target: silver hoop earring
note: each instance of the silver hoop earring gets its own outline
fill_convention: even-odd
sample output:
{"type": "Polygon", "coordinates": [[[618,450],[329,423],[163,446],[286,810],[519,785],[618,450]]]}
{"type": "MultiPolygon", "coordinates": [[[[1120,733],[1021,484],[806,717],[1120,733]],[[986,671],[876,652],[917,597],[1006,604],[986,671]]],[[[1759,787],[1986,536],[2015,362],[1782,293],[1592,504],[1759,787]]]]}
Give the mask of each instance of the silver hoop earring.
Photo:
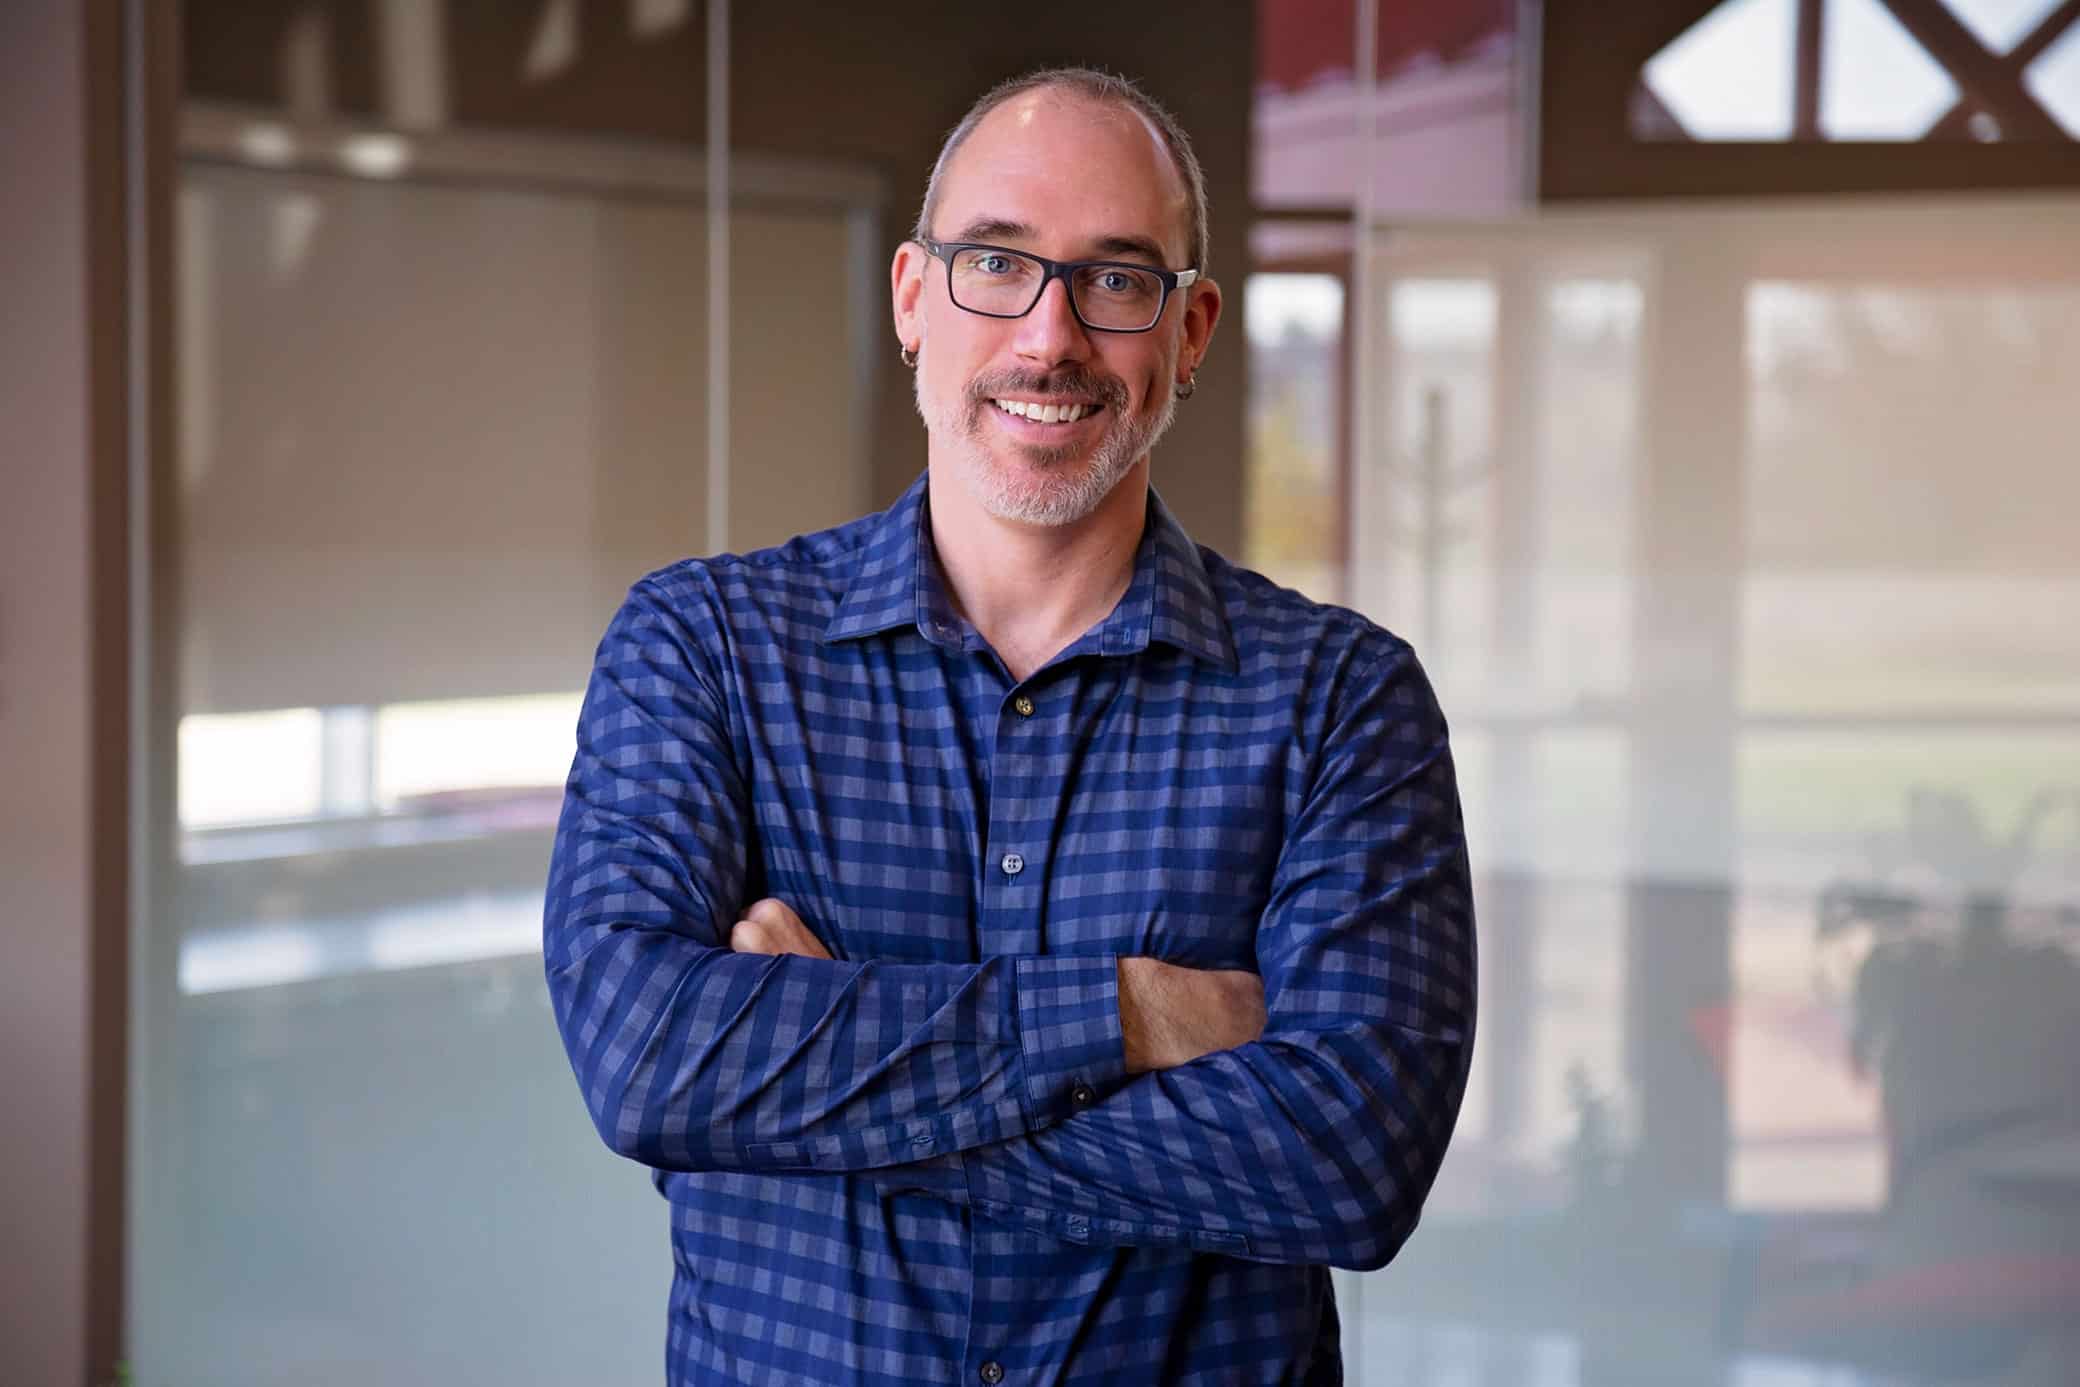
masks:
{"type": "Polygon", "coordinates": [[[902,346],[899,350],[899,357],[906,368],[915,369],[918,359],[916,350],[908,346],[902,346]]]}
{"type": "Polygon", "coordinates": [[[1176,399],[1183,400],[1191,398],[1196,390],[1196,369],[1194,368],[1188,375],[1187,380],[1175,388],[1176,399]]]}

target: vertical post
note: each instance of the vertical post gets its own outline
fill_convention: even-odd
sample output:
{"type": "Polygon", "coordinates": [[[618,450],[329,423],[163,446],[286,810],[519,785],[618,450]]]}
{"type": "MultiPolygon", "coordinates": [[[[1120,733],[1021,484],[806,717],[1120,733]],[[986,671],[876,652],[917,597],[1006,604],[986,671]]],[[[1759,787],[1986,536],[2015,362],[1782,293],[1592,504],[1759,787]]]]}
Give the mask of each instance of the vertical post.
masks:
{"type": "Polygon", "coordinates": [[[399,130],[433,130],[448,124],[450,101],[448,85],[447,5],[440,3],[428,4],[421,0],[382,0],[375,13],[383,122],[399,130]]]}
{"type": "MultiPolygon", "coordinates": [[[[177,806],[178,730],[183,698],[178,678],[181,619],[178,424],[175,402],[176,170],[174,154],[181,94],[180,7],[149,0],[126,0],[130,378],[128,458],[131,588],[129,928],[128,1149],[162,1153],[177,1120],[179,1055],[176,1010],[180,927],[177,806]]],[[[127,1358],[156,1362],[158,1346],[172,1342],[179,1330],[167,1322],[166,1297],[140,1292],[160,1269],[177,1264],[182,1219],[181,1160],[127,1161],[122,1335],[127,1358]]]]}
{"type": "Polygon", "coordinates": [[[1821,138],[1818,115],[1822,68],[1823,24],[1823,0],[1798,0],[1796,31],[1793,138],[1807,142],[1821,138]]]}
{"type": "Polygon", "coordinates": [[[707,552],[720,553],[729,549],[730,457],[729,409],[730,405],[730,238],[729,17],[728,0],[708,0],[706,43],[706,78],[707,88],[705,168],[708,258],[707,447],[707,552]]]}
{"type": "Polygon", "coordinates": [[[1634,680],[1627,797],[1632,821],[1627,903],[1624,1052],[1638,1113],[1636,1149],[1627,1169],[1628,1247],[1636,1254],[1619,1289],[1667,1330],[1645,1361],[1643,1344],[1603,1342],[1592,1353],[1644,1367],[1643,1381],[1683,1376],[1708,1346],[1719,1266],[1678,1236],[1687,1214],[1724,1206],[1730,1166],[1729,1076],[1717,1070],[1694,1025],[1700,1014],[1725,1005],[1731,995],[1733,894],[1737,866],[1736,765],[1748,394],[1745,356],[1747,268],[1707,231],[1669,232],[1659,244],[1642,343],[1644,409],[1634,585],[1634,680]]]}
{"type": "Polygon", "coordinates": [[[1354,58],[1356,68],[1354,150],[1356,181],[1353,193],[1351,281],[1344,317],[1351,345],[1351,387],[1348,394],[1351,445],[1345,457],[1350,470],[1344,547],[1346,563],[1344,597],[1360,608],[1378,599],[1362,573],[1370,557],[1365,535],[1375,501],[1370,479],[1379,468],[1375,378],[1377,373],[1376,278],[1373,249],[1373,175],[1376,113],[1378,0],[1359,0],[1355,8],[1354,58]]]}
{"type": "Polygon", "coordinates": [[[1450,453],[1448,396],[1443,386],[1431,385],[1424,390],[1420,471],[1418,479],[1420,510],[1420,568],[1423,586],[1422,642],[1433,658],[1440,658],[1444,630],[1443,603],[1445,539],[1445,510],[1450,453]]]}
{"type": "MultiPolygon", "coordinates": [[[[1367,476],[1376,471],[1376,419],[1372,406],[1377,368],[1373,239],[1373,182],[1376,124],[1378,0],[1356,0],[1354,27],[1356,126],[1354,133],[1356,185],[1353,191],[1352,278],[1344,316],[1352,345],[1352,387],[1348,393],[1352,444],[1347,456],[1351,472],[1345,545],[1346,573],[1344,597],[1360,607],[1377,596],[1361,576],[1369,554],[1364,536],[1374,498],[1367,476]]],[[[1362,1277],[1347,1277],[1338,1289],[1345,1370],[1353,1381],[1365,1381],[1363,1349],[1362,1277]]]]}
{"type": "MultiPolygon", "coordinates": [[[[1486,1047],[1487,1137],[1496,1152],[1512,1154],[1529,1110],[1538,927],[1537,854],[1534,825],[1534,736],[1528,725],[1513,719],[1494,729],[1485,810],[1495,861],[1480,865],[1481,1000],[1479,1045],[1486,1047]]],[[[1537,424],[1542,393],[1541,367],[1544,315],[1542,283],[1535,263],[1513,251],[1498,266],[1493,408],[1495,527],[1491,676],[1497,689],[1522,692],[1536,687],[1539,672],[1535,655],[1542,505],[1537,424]]]]}

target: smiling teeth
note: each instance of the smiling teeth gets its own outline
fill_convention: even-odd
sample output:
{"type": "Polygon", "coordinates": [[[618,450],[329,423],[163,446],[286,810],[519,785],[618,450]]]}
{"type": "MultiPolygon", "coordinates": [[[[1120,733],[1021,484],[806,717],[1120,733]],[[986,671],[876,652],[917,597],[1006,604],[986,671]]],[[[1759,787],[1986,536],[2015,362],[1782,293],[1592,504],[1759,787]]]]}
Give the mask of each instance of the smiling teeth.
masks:
{"type": "Polygon", "coordinates": [[[1065,405],[1039,404],[1013,400],[998,399],[993,401],[996,406],[1007,413],[1044,423],[1073,422],[1093,412],[1096,406],[1088,404],[1069,404],[1065,405]]]}

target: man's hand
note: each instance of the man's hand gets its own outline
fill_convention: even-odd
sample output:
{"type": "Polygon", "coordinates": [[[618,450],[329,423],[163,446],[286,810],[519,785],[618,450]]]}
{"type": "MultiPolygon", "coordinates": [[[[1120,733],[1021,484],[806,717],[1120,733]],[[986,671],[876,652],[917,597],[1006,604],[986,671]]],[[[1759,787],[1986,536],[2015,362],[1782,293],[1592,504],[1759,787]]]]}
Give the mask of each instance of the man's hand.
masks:
{"type": "Polygon", "coordinates": [[[791,908],[777,898],[766,898],[752,904],[731,930],[730,945],[733,952],[769,955],[788,954],[811,958],[830,959],[830,954],[791,908]]]}
{"type": "Polygon", "coordinates": [[[1261,979],[1250,971],[1195,969],[1145,957],[1125,957],[1118,959],[1119,999],[1126,1068],[1130,1074],[1171,1068],[1208,1054],[1257,1040],[1261,1037],[1267,1016],[1261,979]]]}

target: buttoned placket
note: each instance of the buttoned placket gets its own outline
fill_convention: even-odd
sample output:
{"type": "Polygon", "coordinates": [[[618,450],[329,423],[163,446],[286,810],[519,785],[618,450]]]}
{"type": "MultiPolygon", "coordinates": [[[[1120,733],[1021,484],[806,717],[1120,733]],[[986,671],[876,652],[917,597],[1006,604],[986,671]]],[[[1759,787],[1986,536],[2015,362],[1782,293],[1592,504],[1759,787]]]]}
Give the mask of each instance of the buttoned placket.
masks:
{"type": "MultiPolygon", "coordinates": [[[[1050,833],[1059,811],[1060,776],[1050,773],[1068,729],[1058,720],[1060,711],[1073,705],[1074,665],[1047,669],[1004,691],[990,737],[989,838],[980,867],[984,952],[1040,953],[1046,949],[1042,915],[1050,833]]],[[[1000,1338],[1008,1317],[984,1312],[971,1300],[969,1380],[991,1387],[1019,1378],[1017,1367],[1029,1346],[1000,1338]]],[[[972,1225],[974,1297],[1011,1283],[1029,1236],[995,1219],[976,1219],[972,1225]]],[[[1096,1100],[1090,1085],[1077,1081],[1069,1096],[1078,1109],[1096,1100]]]]}
{"type": "MultiPolygon", "coordinates": [[[[1040,953],[1045,943],[1041,919],[1048,840],[1057,812],[1053,789],[1037,790],[1054,782],[1048,771],[1060,729],[1042,711],[1042,700],[1060,695],[1036,691],[1032,680],[1004,691],[997,705],[994,726],[989,729],[988,842],[984,845],[981,901],[986,953],[1040,953]]],[[[1053,672],[1050,681],[1074,679],[1073,668],[1053,672]]],[[[992,658],[990,675],[1002,680],[1001,667],[992,658]]]]}
{"type": "MultiPolygon", "coordinates": [[[[1116,622],[1098,628],[1020,683],[1013,684],[1001,663],[973,628],[934,624],[935,633],[973,662],[966,677],[993,683],[1000,692],[992,728],[977,728],[977,741],[988,746],[986,837],[980,863],[978,941],[982,955],[1045,953],[1043,911],[1052,834],[1061,812],[1062,779],[1056,769],[1062,746],[1079,734],[1069,721],[1091,655],[1115,655],[1116,622]]],[[[1003,1338],[1002,1327],[1017,1317],[983,1312],[978,1302],[988,1288],[1012,1285],[1031,1236],[996,1218],[973,1220],[968,1370],[990,1387],[1015,1379],[1025,1344],[1003,1338]]],[[[1088,1218],[1078,1212],[1059,1224],[1059,1234],[1072,1243],[1087,1245],[1092,1234],[1088,1218]]],[[[988,695],[972,685],[959,704],[971,716],[988,717],[988,695]]],[[[1097,1101],[1091,1085],[1076,1079],[1066,1096],[1077,1111],[1097,1101]]]]}

